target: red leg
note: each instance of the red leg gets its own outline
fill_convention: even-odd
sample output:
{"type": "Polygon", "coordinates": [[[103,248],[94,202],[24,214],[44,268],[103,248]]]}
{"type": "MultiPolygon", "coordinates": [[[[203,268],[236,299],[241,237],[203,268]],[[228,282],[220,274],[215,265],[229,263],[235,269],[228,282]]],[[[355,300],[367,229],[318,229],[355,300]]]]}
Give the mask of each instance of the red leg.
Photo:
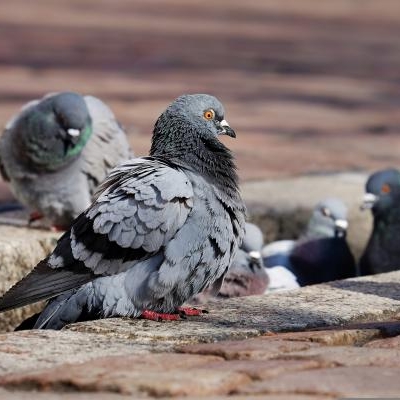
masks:
{"type": "Polygon", "coordinates": [[[43,218],[44,217],[40,212],[36,211],[32,211],[29,216],[29,218],[28,223],[30,224],[34,222],[43,218]]]}
{"type": "Polygon", "coordinates": [[[183,315],[186,316],[198,316],[204,313],[208,313],[204,310],[203,310],[191,307],[178,307],[177,309],[178,313],[183,315]]]}
{"type": "Polygon", "coordinates": [[[54,232],[61,232],[66,230],[66,228],[62,226],[56,225],[52,225],[50,228],[51,231],[54,232]]]}
{"type": "Polygon", "coordinates": [[[180,318],[179,314],[178,314],[159,313],[154,311],[148,310],[144,310],[139,318],[152,320],[156,321],[169,320],[180,320],[180,318]]]}

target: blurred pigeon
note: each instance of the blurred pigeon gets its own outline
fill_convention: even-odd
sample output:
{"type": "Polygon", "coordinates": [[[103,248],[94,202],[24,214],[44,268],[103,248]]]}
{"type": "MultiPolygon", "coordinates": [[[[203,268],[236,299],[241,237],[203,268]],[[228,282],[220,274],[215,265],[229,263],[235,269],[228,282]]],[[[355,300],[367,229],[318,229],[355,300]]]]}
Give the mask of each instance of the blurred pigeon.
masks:
{"type": "Polygon", "coordinates": [[[372,232],[366,247],[359,263],[361,275],[381,273],[400,269],[400,248],[398,239],[400,234],[400,172],[395,169],[386,169],[375,173],[370,176],[366,184],[366,191],[362,208],[365,209],[371,209],[374,219],[372,232]]]}
{"type": "Polygon", "coordinates": [[[126,136],[111,110],[100,100],[91,96],[83,96],[70,92],[50,94],[39,100],[31,101],[22,108],[21,112],[8,122],[0,141],[1,172],[4,179],[10,182],[11,189],[15,197],[32,212],[31,221],[44,217],[53,225],[61,229],[68,228],[74,219],[90,205],[95,189],[111,169],[121,162],[126,160],[131,156],[126,136]]]}
{"type": "Polygon", "coordinates": [[[355,262],[346,240],[346,233],[348,225],[346,207],[340,199],[334,198],[328,198],[318,203],[314,210],[305,232],[296,242],[286,241],[273,243],[279,250],[274,252],[271,245],[266,246],[263,250],[264,263],[267,268],[281,266],[289,270],[296,277],[298,285],[303,286],[356,276],[355,262]]]}
{"type": "Polygon", "coordinates": [[[59,295],[44,310],[33,327],[59,329],[66,324],[81,320],[117,316],[141,317],[151,319],[179,319],[179,313],[198,316],[199,310],[180,307],[184,302],[211,284],[217,293],[244,235],[245,207],[238,189],[238,179],[232,154],[217,137],[224,134],[235,138],[235,133],[224,119],[224,108],[216,98],[203,94],[181,96],[175,100],[158,119],[154,129],[150,156],[131,160],[114,169],[101,186],[92,205],[75,220],[70,230],[61,237],[53,253],[38,264],[32,272],[7,292],[0,301],[0,312],[59,295]]]}
{"type": "Polygon", "coordinates": [[[220,290],[218,294],[212,293],[211,289],[207,289],[195,296],[189,303],[198,304],[204,303],[212,297],[223,298],[238,297],[265,293],[269,282],[269,278],[264,267],[261,256],[261,250],[263,246],[263,236],[261,230],[255,225],[251,223],[246,223],[245,228],[245,235],[242,244],[238,250],[225,277],[220,290]]]}

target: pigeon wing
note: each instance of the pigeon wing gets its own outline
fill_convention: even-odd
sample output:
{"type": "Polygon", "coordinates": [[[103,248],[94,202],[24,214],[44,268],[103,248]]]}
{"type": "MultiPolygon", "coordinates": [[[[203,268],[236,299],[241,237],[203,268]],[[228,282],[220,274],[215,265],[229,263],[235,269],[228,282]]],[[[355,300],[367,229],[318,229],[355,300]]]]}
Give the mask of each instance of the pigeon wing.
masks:
{"type": "Polygon", "coordinates": [[[149,258],[158,253],[183,225],[193,205],[193,190],[190,182],[182,171],[172,168],[166,164],[150,158],[132,160],[115,169],[104,183],[91,207],[74,221],[70,231],[63,235],[52,254],[44,260],[28,275],[8,291],[0,300],[0,312],[44,299],[50,298],[88,282],[99,276],[112,275],[134,267],[137,262],[149,258]]]}

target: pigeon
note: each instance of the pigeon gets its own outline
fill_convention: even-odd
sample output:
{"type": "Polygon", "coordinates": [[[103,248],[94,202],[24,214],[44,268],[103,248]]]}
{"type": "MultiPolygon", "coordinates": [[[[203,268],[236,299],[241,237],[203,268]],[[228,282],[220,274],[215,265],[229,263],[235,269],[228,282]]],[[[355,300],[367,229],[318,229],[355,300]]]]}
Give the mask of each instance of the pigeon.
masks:
{"type": "MultiPolygon", "coordinates": [[[[346,234],[348,226],[347,215],[347,208],[339,198],[328,198],[316,204],[306,230],[297,241],[279,241],[266,246],[262,252],[265,265],[269,274],[269,268],[279,266],[286,268],[295,276],[299,286],[303,286],[356,276],[356,267],[354,258],[346,240],[346,234]]],[[[296,282],[294,282],[286,275],[285,280],[290,279],[296,288],[296,282]]]]}
{"type": "Polygon", "coordinates": [[[263,246],[263,236],[259,227],[251,223],[247,222],[245,226],[245,235],[242,244],[239,248],[225,277],[219,293],[215,294],[208,288],[189,301],[190,304],[202,304],[206,302],[211,298],[224,298],[239,297],[251,295],[264,294],[268,286],[269,278],[264,267],[261,255],[261,250],[263,246]]]}
{"type": "Polygon", "coordinates": [[[396,270],[400,268],[400,248],[398,243],[398,239],[400,232],[400,171],[392,168],[378,171],[371,175],[366,184],[366,191],[364,198],[362,209],[371,209],[374,219],[372,232],[368,242],[359,262],[360,274],[365,275],[380,273],[396,270]]]}
{"type": "Polygon", "coordinates": [[[244,236],[246,208],[240,194],[235,163],[232,153],[219,139],[219,135],[237,136],[224,118],[224,107],[215,97],[203,93],[178,97],[161,115],[154,126],[150,156],[132,159],[115,168],[101,185],[90,207],[75,220],[70,228],[59,240],[53,252],[36,266],[34,270],[7,292],[0,300],[0,312],[44,299],[52,299],[32,324],[34,328],[60,329],[66,324],[78,321],[118,316],[137,317],[158,320],[175,320],[188,315],[199,315],[201,310],[182,307],[183,303],[210,285],[217,292],[244,236]]]}
{"type": "Polygon", "coordinates": [[[133,156],[124,132],[111,110],[98,98],[91,96],[84,96],[70,92],[61,92],[47,95],[41,99],[32,101],[25,105],[20,112],[8,122],[0,141],[0,170],[4,180],[8,181],[15,198],[31,211],[31,221],[43,218],[53,226],[63,230],[69,227],[73,220],[89,206],[96,189],[113,167],[133,156]]]}

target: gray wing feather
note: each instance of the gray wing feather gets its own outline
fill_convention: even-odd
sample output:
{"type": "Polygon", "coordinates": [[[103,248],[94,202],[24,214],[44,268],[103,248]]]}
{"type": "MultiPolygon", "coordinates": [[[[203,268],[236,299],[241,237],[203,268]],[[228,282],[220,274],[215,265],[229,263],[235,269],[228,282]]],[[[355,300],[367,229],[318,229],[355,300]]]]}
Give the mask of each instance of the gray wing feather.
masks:
{"type": "Polygon", "coordinates": [[[105,235],[108,242],[118,246],[121,250],[140,251],[142,255],[137,257],[132,257],[129,262],[125,262],[121,259],[113,259],[111,263],[101,250],[95,251],[87,244],[87,236],[90,232],[77,233],[74,225],[71,230],[71,242],[74,258],[84,262],[85,266],[98,274],[113,274],[124,270],[133,265],[133,261],[149,256],[158,252],[162,246],[166,245],[176,233],[184,224],[193,206],[193,188],[187,176],[181,171],[176,170],[158,161],[147,159],[135,159],[115,169],[102,187],[103,191],[85,214],[89,221],[94,234],[105,235]]]}

